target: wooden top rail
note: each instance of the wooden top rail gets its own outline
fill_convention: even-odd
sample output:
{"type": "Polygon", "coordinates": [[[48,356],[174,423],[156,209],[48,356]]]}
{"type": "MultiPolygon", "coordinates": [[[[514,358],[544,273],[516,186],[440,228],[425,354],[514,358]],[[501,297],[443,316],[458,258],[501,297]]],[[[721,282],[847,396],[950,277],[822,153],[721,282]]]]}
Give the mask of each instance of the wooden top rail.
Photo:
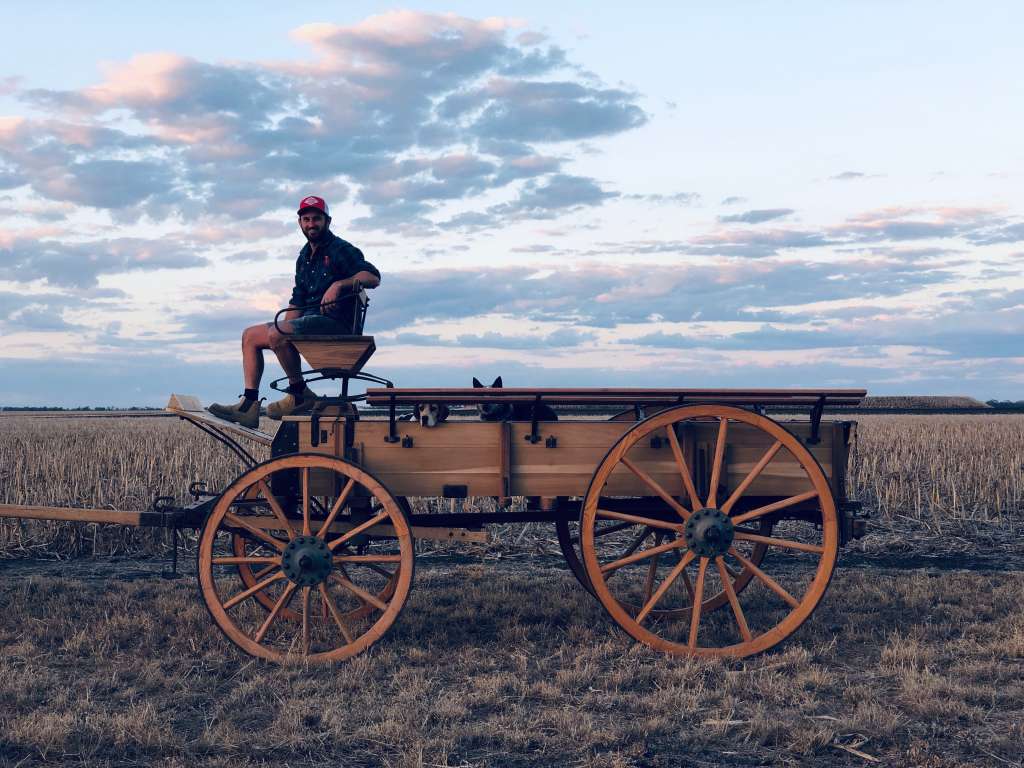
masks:
{"type": "Polygon", "coordinates": [[[709,403],[743,405],[857,405],[867,393],[862,389],[745,389],[543,388],[432,388],[412,389],[406,388],[372,388],[367,390],[367,404],[373,406],[386,406],[390,404],[412,405],[420,403],[473,404],[484,402],[515,403],[533,402],[539,397],[547,405],[663,405],[709,403]]]}

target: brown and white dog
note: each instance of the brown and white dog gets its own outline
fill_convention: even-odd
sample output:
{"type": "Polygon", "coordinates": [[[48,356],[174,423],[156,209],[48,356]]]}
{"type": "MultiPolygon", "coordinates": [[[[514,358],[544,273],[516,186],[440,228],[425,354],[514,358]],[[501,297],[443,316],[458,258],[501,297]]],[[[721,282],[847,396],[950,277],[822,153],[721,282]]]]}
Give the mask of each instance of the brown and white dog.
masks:
{"type": "Polygon", "coordinates": [[[434,427],[446,420],[449,414],[449,409],[447,405],[439,403],[421,403],[416,405],[415,411],[415,415],[421,426],[426,427],[434,427]]]}

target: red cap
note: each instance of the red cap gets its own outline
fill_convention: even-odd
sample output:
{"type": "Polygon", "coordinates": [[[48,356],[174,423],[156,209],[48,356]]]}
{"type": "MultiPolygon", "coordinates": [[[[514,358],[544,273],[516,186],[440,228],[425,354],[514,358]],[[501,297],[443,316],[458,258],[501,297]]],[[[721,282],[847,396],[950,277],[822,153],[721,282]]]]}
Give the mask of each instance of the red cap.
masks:
{"type": "Polygon", "coordinates": [[[326,202],[323,198],[315,196],[309,196],[302,199],[299,204],[298,214],[301,214],[304,210],[312,208],[322,211],[325,216],[329,217],[330,215],[328,206],[326,202]]]}

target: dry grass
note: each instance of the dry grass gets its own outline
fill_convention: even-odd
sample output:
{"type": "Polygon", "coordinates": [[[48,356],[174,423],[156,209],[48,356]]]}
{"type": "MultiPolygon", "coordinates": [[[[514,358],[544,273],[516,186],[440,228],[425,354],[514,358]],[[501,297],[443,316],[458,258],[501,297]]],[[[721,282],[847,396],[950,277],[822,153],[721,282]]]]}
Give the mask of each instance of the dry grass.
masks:
{"type": "Polygon", "coordinates": [[[837,576],[828,599],[792,642],[777,652],[737,664],[667,658],[628,641],[563,570],[533,569],[523,572],[470,565],[456,568],[421,568],[407,608],[388,636],[368,654],[333,668],[272,667],[246,658],[220,637],[195,594],[193,582],[109,581],[102,590],[80,581],[38,576],[0,581],[0,701],[0,764],[28,766],[50,761],[85,765],[197,765],[496,766],[865,765],[843,745],[879,758],[885,765],[941,767],[1018,764],[1024,745],[1024,575],[849,572],[837,576]]]}
{"type": "MultiPolygon", "coordinates": [[[[1019,765],[1024,741],[1024,574],[839,571],[823,606],[787,646],[741,664],[668,659],[625,639],[567,573],[524,561],[523,566],[429,566],[419,567],[408,607],[386,638],[368,654],[329,670],[269,667],[245,657],[219,635],[196,593],[194,579],[116,581],[117,565],[102,585],[75,579],[76,565],[52,566],[54,575],[0,580],[0,765],[204,765],[501,766],[866,765],[858,750],[891,765],[924,767],[1019,765]]],[[[1024,417],[863,416],[851,467],[851,496],[865,501],[887,525],[909,520],[929,530],[948,531],[982,520],[1011,533],[1020,524],[1024,417]]],[[[203,434],[175,420],[45,420],[4,416],[0,425],[0,502],[142,508],[158,493],[183,495],[188,483],[203,478],[219,489],[238,473],[239,462],[203,434]]],[[[161,532],[0,520],[0,551],[8,556],[147,551],[160,544],[161,532]]],[[[503,552],[541,548],[537,538],[501,528],[503,552]]]]}
{"type": "MultiPolygon", "coordinates": [[[[977,536],[978,522],[989,524],[986,530],[1016,537],[1024,518],[1024,415],[976,416],[859,415],[859,427],[849,469],[849,497],[862,501],[873,516],[877,531],[903,527],[938,535],[953,531],[959,536],[977,536]]],[[[186,501],[188,483],[204,479],[212,489],[222,488],[240,472],[241,464],[230,452],[188,424],[172,419],[35,419],[30,416],[0,416],[0,502],[145,510],[156,495],[174,495],[179,502],[186,501]]],[[[165,535],[162,531],[134,531],[129,529],[49,523],[20,523],[0,519],[0,556],[112,554],[161,551],[165,535]]],[[[503,550],[525,545],[532,551],[539,547],[532,531],[523,538],[521,528],[498,532],[503,550]]],[[[248,446],[256,456],[266,456],[263,446],[248,446]]],[[[275,423],[265,420],[264,429],[272,431],[275,423]]],[[[418,512],[427,506],[417,501],[418,512]]]]}
{"type": "Polygon", "coordinates": [[[1013,529],[1021,524],[1024,507],[1024,415],[976,416],[878,416],[858,416],[857,440],[849,464],[849,497],[860,500],[882,519],[902,516],[925,522],[939,530],[946,522],[979,521],[1002,523],[1013,529]]]}

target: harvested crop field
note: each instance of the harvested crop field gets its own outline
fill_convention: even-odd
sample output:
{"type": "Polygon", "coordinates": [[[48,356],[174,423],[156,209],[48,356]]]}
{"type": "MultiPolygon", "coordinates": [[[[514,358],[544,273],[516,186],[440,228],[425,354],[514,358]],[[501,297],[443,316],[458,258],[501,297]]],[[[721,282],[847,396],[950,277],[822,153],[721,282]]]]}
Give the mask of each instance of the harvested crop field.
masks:
{"type": "MultiPolygon", "coordinates": [[[[549,526],[495,526],[492,545],[425,551],[408,605],[388,635],[366,655],[331,668],[275,667],[245,657],[220,635],[198,597],[194,575],[170,582],[159,578],[159,559],[126,559],[162,553],[163,532],[0,520],[0,701],[0,765],[74,764],[107,765],[599,766],[825,765],[976,766],[1019,765],[1024,751],[1024,461],[1024,417],[1012,416],[863,416],[851,460],[851,493],[873,512],[872,533],[843,553],[829,593],[812,618],[786,644],[740,663],[669,658],[632,643],[558,562],[549,526]]],[[[184,500],[188,483],[200,479],[220,488],[238,473],[239,463],[205,436],[172,419],[46,419],[2,416],[0,436],[0,502],[143,509],[158,492],[184,500]]]]}

